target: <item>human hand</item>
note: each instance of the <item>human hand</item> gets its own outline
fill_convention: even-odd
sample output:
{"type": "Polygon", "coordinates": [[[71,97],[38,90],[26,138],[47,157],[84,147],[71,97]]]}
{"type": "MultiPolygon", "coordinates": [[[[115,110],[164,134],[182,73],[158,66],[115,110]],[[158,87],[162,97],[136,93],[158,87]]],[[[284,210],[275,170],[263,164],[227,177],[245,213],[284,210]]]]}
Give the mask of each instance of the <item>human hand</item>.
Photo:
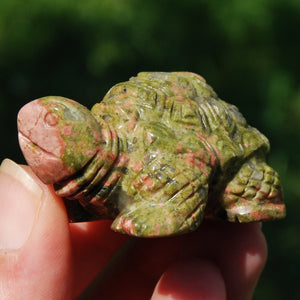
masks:
{"type": "Polygon", "coordinates": [[[236,224],[224,222],[203,222],[197,231],[182,236],[152,239],[132,238],[110,231],[110,221],[69,224],[62,200],[54,194],[52,188],[41,183],[27,166],[21,167],[6,159],[0,169],[0,299],[18,299],[22,294],[22,299],[149,299],[155,300],[162,299],[204,299],[232,299],[237,300],[251,299],[255,286],[266,260],[267,253],[266,242],[258,224],[236,224]]]}

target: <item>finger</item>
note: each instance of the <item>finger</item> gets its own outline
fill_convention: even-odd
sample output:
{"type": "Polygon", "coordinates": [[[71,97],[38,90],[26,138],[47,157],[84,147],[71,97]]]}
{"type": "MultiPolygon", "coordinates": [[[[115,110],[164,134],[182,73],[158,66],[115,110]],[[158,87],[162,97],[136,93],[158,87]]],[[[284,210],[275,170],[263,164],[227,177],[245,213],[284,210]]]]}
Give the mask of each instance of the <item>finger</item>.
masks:
{"type": "Polygon", "coordinates": [[[155,289],[151,300],[202,300],[226,300],[226,295],[225,284],[220,271],[216,266],[216,265],[208,261],[197,259],[192,259],[194,260],[183,261],[172,264],[162,275],[155,289]]]}
{"type": "Polygon", "coordinates": [[[142,257],[136,254],[134,259],[138,260],[137,264],[141,273],[152,280],[162,272],[164,267],[168,264],[179,259],[187,259],[191,257],[196,257],[213,261],[221,271],[226,285],[227,299],[251,299],[254,290],[257,282],[266,262],[267,256],[267,245],[263,234],[258,223],[243,224],[224,222],[203,222],[200,226],[198,230],[192,233],[173,238],[157,240],[153,244],[149,245],[150,241],[140,241],[139,250],[148,259],[143,261],[142,257]],[[160,253],[156,257],[155,253],[160,253]]]}
{"type": "MultiPolygon", "coordinates": [[[[163,251],[159,251],[162,257],[164,252],[166,257],[173,256],[175,260],[181,257],[198,257],[214,261],[221,271],[225,281],[227,294],[227,299],[251,299],[254,290],[257,282],[266,262],[267,256],[267,245],[263,234],[258,223],[241,224],[237,223],[221,222],[204,222],[196,232],[175,239],[172,242],[164,245],[165,241],[160,241],[163,251]]],[[[158,262],[157,266],[162,266],[163,262],[158,262]]],[[[159,268],[153,271],[159,273],[159,268]]],[[[151,266],[147,266],[148,272],[151,266]]]]}
{"type": "Polygon", "coordinates": [[[129,248],[120,258],[117,265],[112,268],[106,278],[99,281],[97,287],[98,289],[96,294],[104,299],[119,299],[123,295],[130,295],[132,299],[149,299],[153,292],[155,286],[161,276],[170,265],[179,260],[188,260],[192,258],[197,258],[214,262],[221,272],[226,286],[227,299],[249,299],[252,293],[261,271],[265,263],[266,255],[266,246],[265,241],[258,224],[233,224],[225,222],[203,222],[197,231],[177,237],[173,237],[158,239],[131,239],[129,242],[129,248]]]}
{"type": "Polygon", "coordinates": [[[222,271],[225,281],[228,295],[228,299],[251,299],[256,285],[260,275],[265,265],[267,257],[267,246],[265,238],[258,223],[244,224],[232,224],[230,223],[226,225],[227,229],[223,231],[219,238],[219,242],[221,246],[210,250],[214,253],[214,257],[216,262],[222,271]]]}
{"type": "Polygon", "coordinates": [[[111,221],[104,220],[102,221],[83,223],[76,223],[70,224],[71,235],[74,261],[74,271],[75,277],[74,281],[75,295],[79,295],[91,282],[113,257],[117,251],[127,240],[129,236],[116,233],[110,229],[111,221]]]}
{"type": "Polygon", "coordinates": [[[65,212],[61,202],[51,192],[46,186],[37,184],[38,180],[12,161],[4,160],[0,169],[0,253],[0,280],[1,284],[0,299],[18,299],[22,294],[22,299],[69,299],[72,284],[71,251],[68,225],[65,212]]]}

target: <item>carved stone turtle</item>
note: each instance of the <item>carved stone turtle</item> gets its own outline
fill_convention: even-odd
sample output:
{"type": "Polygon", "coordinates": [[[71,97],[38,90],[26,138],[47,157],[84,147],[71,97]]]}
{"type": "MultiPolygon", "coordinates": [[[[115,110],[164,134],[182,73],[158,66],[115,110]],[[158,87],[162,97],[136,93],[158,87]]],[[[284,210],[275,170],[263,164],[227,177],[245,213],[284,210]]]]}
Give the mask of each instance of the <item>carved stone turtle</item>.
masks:
{"type": "Polygon", "coordinates": [[[115,85],[100,103],[95,104],[91,111],[74,101],[61,97],[51,96],[38,99],[27,104],[19,111],[18,124],[20,146],[29,165],[44,183],[53,184],[57,194],[65,199],[73,220],[114,219],[112,226],[113,230],[131,235],[147,237],[173,235],[195,230],[204,218],[219,218],[234,222],[247,222],[277,219],[285,216],[285,206],[282,199],[282,191],[278,174],[265,161],[266,154],[269,150],[269,143],[266,137],[254,128],[248,125],[236,107],[221,100],[200,75],[187,72],[144,72],[126,82],[115,85]]]}

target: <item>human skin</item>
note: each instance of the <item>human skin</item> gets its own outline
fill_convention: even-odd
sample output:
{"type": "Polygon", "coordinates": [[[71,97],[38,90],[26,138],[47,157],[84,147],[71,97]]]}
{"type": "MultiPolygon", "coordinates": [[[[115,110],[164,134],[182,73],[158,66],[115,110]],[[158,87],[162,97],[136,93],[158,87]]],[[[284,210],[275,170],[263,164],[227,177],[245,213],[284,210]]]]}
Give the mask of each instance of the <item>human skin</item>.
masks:
{"type": "Polygon", "coordinates": [[[53,193],[52,187],[44,185],[31,171],[28,166],[21,166],[6,160],[0,167],[0,299],[17,299],[21,294],[23,299],[148,299],[156,300],[161,299],[233,299],[237,300],[251,299],[254,289],[267,257],[267,248],[264,236],[258,223],[242,224],[223,222],[203,222],[195,232],[175,237],[149,239],[133,238],[109,230],[111,221],[101,221],[69,224],[63,201],[53,193]]]}

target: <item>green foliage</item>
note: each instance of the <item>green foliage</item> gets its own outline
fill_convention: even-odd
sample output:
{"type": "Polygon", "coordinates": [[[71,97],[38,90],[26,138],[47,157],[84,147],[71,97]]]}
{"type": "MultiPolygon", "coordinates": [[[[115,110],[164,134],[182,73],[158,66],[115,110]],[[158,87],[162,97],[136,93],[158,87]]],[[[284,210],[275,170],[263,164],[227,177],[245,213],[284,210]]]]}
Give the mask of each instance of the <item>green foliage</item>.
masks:
{"type": "Polygon", "coordinates": [[[265,224],[264,228],[269,242],[269,261],[257,289],[255,299],[297,299],[295,285],[300,267],[300,245],[298,220],[300,189],[299,179],[300,161],[299,151],[300,143],[300,101],[299,72],[300,62],[298,58],[300,47],[300,2],[295,0],[231,0],[227,1],[175,0],[146,1],[132,0],[91,0],[79,1],[57,0],[1,0],[0,5],[0,97],[1,159],[9,157],[21,163],[22,157],[18,147],[16,131],[16,115],[19,108],[27,102],[42,96],[53,94],[72,98],[90,107],[102,98],[108,89],[117,82],[125,80],[142,70],[189,70],[203,75],[223,99],[238,106],[249,122],[269,137],[272,147],[269,163],[281,173],[288,209],[288,217],[284,221],[265,224]]]}

